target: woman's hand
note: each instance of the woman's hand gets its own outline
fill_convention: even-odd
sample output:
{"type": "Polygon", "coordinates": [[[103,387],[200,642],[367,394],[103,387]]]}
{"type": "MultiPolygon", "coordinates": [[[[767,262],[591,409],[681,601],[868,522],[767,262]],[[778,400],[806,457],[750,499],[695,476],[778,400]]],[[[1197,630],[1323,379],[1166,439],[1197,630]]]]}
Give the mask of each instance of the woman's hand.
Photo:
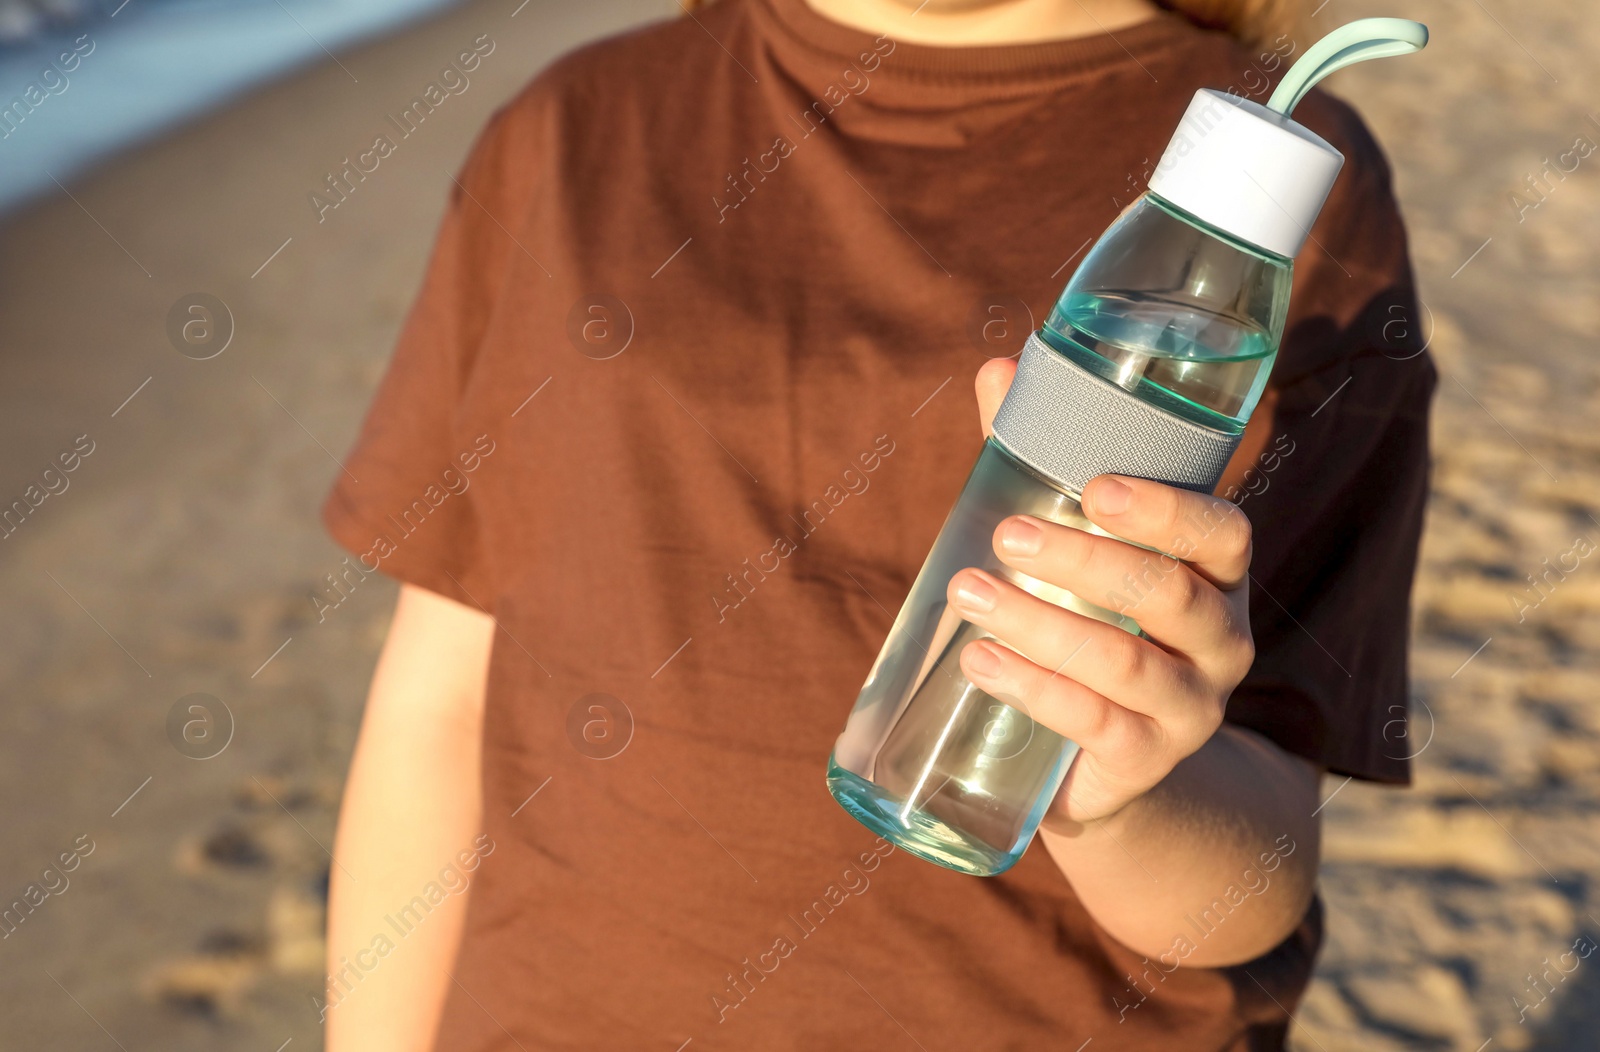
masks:
{"type": "MultiPolygon", "coordinates": [[[[951,578],[948,599],[970,621],[1002,640],[970,643],[961,654],[962,669],[975,685],[1025,711],[1034,721],[1076,742],[1081,749],[1046,819],[1047,826],[1086,822],[1110,816],[1159,783],[1181,760],[1199,750],[1220,727],[1227,701],[1254,661],[1245,587],[1251,554],[1251,529],[1243,512],[1227,501],[1145,480],[1106,475],[1092,480],[1083,492],[1082,507],[1090,521],[1130,543],[1020,515],[1004,519],[993,535],[994,552],[1007,567],[1134,618],[1149,638],[1047,603],[983,570],[966,569],[951,578]]],[[[1014,364],[1006,360],[985,365],[976,382],[985,432],[1014,373],[1014,364]]]]}

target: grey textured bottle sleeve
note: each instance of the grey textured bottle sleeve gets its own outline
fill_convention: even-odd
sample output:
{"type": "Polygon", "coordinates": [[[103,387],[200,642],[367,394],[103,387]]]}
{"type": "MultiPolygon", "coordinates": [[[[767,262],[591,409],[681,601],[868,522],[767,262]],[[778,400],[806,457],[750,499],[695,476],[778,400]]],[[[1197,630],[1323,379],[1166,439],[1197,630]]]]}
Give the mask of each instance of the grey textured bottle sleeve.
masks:
{"type": "Polygon", "coordinates": [[[1016,377],[993,423],[993,436],[1012,454],[1038,472],[1076,495],[1091,478],[1105,472],[1156,480],[1190,490],[1211,493],[1242,437],[1185,421],[1143,401],[1122,388],[1095,375],[1054,351],[1034,332],[1022,352],[1016,377]]]}

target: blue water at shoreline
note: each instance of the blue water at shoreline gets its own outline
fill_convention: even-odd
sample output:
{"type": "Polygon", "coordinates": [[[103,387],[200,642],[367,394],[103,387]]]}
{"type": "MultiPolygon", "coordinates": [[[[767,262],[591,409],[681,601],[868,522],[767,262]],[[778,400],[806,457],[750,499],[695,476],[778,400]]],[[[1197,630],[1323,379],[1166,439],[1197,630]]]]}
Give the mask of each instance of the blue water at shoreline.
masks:
{"type": "Polygon", "coordinates": [[[51,177],[66,183],[73,175],[112,153],[216,107],[259,84],[304,64],[329,61],[324,49],[336,55],[344,48],[450,5],[455,0],[280,0],[129,0],[112,19],[107,13],[0,50],[0,106],[7,106],[34,82],[44,89],[42,100],[0,139],[0,212],[42,193],[58,192],[51,177]],[[76,44],[81,55],[77,68],[65,74],[43,73],[62,52],[72,52],[76,44]]]}

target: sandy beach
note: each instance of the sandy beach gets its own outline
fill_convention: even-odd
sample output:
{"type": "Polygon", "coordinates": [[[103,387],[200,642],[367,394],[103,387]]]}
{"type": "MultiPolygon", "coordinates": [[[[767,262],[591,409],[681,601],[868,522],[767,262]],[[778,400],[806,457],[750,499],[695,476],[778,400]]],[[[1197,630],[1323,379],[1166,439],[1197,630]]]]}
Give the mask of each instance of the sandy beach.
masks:
{"type": "MultiPolygon", "coordinates": [[[[599,35],[678,12],[670,0],[614,0],[582,4],[483,0],[294,74],[1,218],[0,501],[39,486],[50,491],[0,546],[0,677],[5,841],[0,898],[19,896],[66,852],[76,862],[22,925],[0,925],[0,1045],[32,1049],[318,1049],[313,993],[320,990],[324,885],[341,783],[395,586],[373,578],[319,622],[308,598],[342,562],[314,516],[385,364],[456,168],[488,114],[557,53],[599,35]],[[310,200],[345,156],[362,151],[453,57],[476,47],[483,58],[471,77],[335,208],[310,200]],[[191,704],[210,714],[210,730],[182,743],[191,704]],[[174,341],[199,303],[212,320],[174,341]]],[[[1424,56],[1336,75],[1330,87],[1360,107],[1391,156],[1425,304],[1421,326],[1443,374],[1434,422],[1436,468],[1415,606],[1412,729],[1393,748],[1416,758],[1410,791],[1328,780],[1323,884],[1331,934],[1293,1041],[1301,1052],[1423,1050],[1579,1052],[1600,1033],[1600,957],[1574,948],[1600,946],[1600,712],[1593,703],[1600,667],[1600,369],[1600,162],[1577,143],[1600,144],[1600,21],[1580,5],[1329,0],[1316,18],[1318,33],[1362,15],[1401,14],[1430,23],[1435,39],[1424,56]]]]}

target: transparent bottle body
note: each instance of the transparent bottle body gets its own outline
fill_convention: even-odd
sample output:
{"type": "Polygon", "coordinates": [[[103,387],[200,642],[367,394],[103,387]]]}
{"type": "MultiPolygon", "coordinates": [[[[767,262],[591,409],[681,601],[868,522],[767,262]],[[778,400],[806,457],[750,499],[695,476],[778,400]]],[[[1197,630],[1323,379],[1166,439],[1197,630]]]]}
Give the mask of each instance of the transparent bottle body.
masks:
{"type": "Polygon", "coordinates": [[[1031,720],[1022,699],[993,697],[970,683],[959,667],[959,653],[970,641],[994,637],[961,618],[947,602],[947,584],[961,568],[980,567],[1058,605],[1136,631],[1133,621],[1004,566],[993,553],[992,538],[996,526],[1009,515],[1023,513],[1081,529],[1102,532],[1084,517],[1075,496],[1042,479],[990,438],[919,573],[837,743],[827,772],[830,790],[841,805],[865,825],[917,855],[962,872],[989,876],[1009,868],[1027,848],[1077,749],[1075,744],[1031,720]]]}
{"type": "MultiPolygon", "coordinates": [[[[993,531],[1008,515],[1023,514],[1105,535],[1083,516],[1076,494],[1040,475],[990,438],[910,591],[835,746],[828,770],[829,789],[844,808],[865,825],[915,855],[962,872],[990,876],[1007,870],[1024,853],[1078,751],[1076,744],[1031,720],[1025,699],[990,696],[967,681],[958,664],[963,647],[989,634],[958,617],[947,602],[948,581],[963,568],[979,567],[1059,606],[1138,633],[1134,620],[1004,566],[993,553],[993,531]]],[[[1286,316],[1291,262],[1232,240],[1149,193],[1121,214],[1073,276],[1039,335],[1055,352],[1169,413],[1218,430],[1238,435],[1264,390],[1286,316]]]]}

